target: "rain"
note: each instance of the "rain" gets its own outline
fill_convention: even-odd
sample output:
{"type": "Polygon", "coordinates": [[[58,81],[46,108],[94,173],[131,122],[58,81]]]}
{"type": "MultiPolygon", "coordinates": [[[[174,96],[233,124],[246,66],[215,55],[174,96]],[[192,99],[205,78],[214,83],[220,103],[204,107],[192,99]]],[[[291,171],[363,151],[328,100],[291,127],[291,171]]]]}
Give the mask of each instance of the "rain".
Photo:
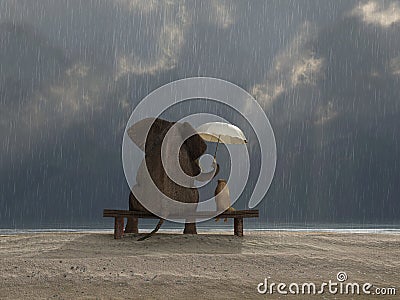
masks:
{"type": "MultiPolygon", "coordinates": [[[[323,1],[315,0],[231,1],[219,0],[193,1],[85,0],[75,1],[41,0],[0,0],[0,228],[101,228],[110,225],[109,220],[102,220],[102,209],[107,208],[127,209],[129,190],[122,168],[121,147],[125,126],[134,107],[153,90],[175,80],[198,76],[221,78],[242,87],[256,99],[266,113],[274,130],[277,147],[277,165],[274,180],[264,200],[259,204],[260,218],[248,224],[253,228],[340,226],[361,228],[399,225],[400,207],[400,1],[323,1]]],[[[201,102],[193,100],[164,112],[164,118],[177,119],[199,112],[213,112],[242,127],[248,136],[251,165],[250,178],[244,192],[235,205],[239,208],[246,208],[259,171],[260,150],[248,122],[234,111],[211,101],[201,102]]],[[[223,157],[227,148],[221,147],[219,155],[223,157]]],[[[215,149],[209,143],[209,153],[215,149]]]]}

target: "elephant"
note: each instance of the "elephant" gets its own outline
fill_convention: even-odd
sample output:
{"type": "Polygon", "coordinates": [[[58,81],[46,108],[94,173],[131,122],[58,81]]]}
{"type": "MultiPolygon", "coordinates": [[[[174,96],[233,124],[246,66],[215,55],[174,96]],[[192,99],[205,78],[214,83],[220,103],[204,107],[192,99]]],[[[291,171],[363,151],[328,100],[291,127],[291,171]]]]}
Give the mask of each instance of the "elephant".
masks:
{"type": "MultiPolygon", "coordinates": [[[[203,173],[199,164],[199,158],[206,152],[207,146],[205,142],[189,123],[172,122],[159,118],[146,118],[134,124],[127,131],[129,138],[146,154],[139,167],[136,177],[136,185],[132,187],[129,197],[129,210],[159,212],[164,214],[173,214],[176,207],[169,205],[163,206],[166,196],[173,200],[183,203],[191,203],[189,214],[195,213],[199,199],[199,193],[194,184],[195,180],[202,181],[208,181],[214,178],[219,172],[219,166],[214,159],[212,171],[203,173]],[[182,170],[186,181],[182,182],[170,179],[171,172],[179,174],[182,170]],[[176,156],[176,165],[172,162],[176,156]],[[164,168],[169,161],[169,166],[164,168]],[[167,158],[163,162],[161,158],[167,158]]],[[[192,221],[185,223],[184,234],[197,234],[196,223],[192,221]]],[[[165,220],[161,217],[159,222],[153,231],[139,240],[143,240],[156,233],[165,220]]],[[[133,220],[128,218],[125,232],[132,232],[133,220]]]]}

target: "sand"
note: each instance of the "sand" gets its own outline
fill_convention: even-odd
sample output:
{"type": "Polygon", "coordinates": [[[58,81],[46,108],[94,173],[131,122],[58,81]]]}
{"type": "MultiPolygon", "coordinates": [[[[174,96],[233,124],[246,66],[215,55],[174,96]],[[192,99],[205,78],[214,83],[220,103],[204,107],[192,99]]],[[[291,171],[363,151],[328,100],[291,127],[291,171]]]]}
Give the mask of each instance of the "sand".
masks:
{"type": "Polygon", "coordinates": [[[324,294],[311,298],[338,299],[400,299],[400,234],[374,234],[311,232],[246,232],[242,239],[228,234],[200,234],[194,236],[162,233],[140,243],[134,235],[128,235],[120,240],[114,240],[111,232],[103,233],[36,233],[0,236],[0,299],[33,299],[37,298],[68,299],[202,299],[309,299],[310,295],[292,295],[284,296],[277,293],[262,295],[257,292],[257,285],[269,276],[269,282],[297,283],[312,282],[318,284],[331,280],[337,282],[336,276],[339,271],[345,271],[348,277],[347,282],[371,283],[379,287],[397,287],[397,296],[357,296],[324,294]]]}

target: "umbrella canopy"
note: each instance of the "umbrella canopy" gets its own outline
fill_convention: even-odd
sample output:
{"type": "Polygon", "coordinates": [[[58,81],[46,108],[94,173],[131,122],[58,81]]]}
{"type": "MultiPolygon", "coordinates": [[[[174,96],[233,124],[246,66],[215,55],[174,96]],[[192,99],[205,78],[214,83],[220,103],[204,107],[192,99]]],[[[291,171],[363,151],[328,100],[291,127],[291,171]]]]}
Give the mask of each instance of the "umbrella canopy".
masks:
{"type": "Polygon", "coordinates": [[[212,122],[203,124],[195,129],[198,133],[205,141],[212,142],[228,144],[246,144],[247,140],[241,129],[234,125],[228,123],[220,122],[212,122]]]}
{"type": "Polygon", "coordinates": [[[206,141],[211,142],[216,142],[217,144],[214,156],[214,159],[216,159],[217,152],[219,143],[230,144],[246,144],[247,140],[241,129],[234,125],[228,123],[220,122],[209,122],[211,123],[206,123],[195,129],[201,137],[206,141]]]}

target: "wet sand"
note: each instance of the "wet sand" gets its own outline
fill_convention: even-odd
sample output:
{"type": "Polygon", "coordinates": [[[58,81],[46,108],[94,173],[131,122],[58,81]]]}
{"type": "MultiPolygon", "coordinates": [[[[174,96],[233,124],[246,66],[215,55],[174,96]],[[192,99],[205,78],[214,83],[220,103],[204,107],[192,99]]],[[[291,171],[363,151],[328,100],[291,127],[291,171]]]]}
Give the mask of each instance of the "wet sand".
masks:
{"type": "Polygon", "coordinates": [[[311,298],[338,299],[396,299],[400,295],[400,234],[306,232],[291,232],[272,231],[268,232],[246,232],[243,238],[233,236],[229,233],[187,235],[162,233],[140,243],[134,235],[128,235],[120,240],[114,240],[112,233],[35,233],[0,236],[0,299],[77,299],[169,299],[266,299],[309,299],[311,295],[278,295],[275,289],[274,294],[260,295],[256,286],[269,276],[268,283],[299,283],[312,282],[319,285],[330,280],[337,282],[337,272],[344,271],[348,275],[347,282],[370,283],[378,287],[396,287],[397,296],[362,295],[358,296],[331,294],[327,290],[321,295],[311,298]]]}

